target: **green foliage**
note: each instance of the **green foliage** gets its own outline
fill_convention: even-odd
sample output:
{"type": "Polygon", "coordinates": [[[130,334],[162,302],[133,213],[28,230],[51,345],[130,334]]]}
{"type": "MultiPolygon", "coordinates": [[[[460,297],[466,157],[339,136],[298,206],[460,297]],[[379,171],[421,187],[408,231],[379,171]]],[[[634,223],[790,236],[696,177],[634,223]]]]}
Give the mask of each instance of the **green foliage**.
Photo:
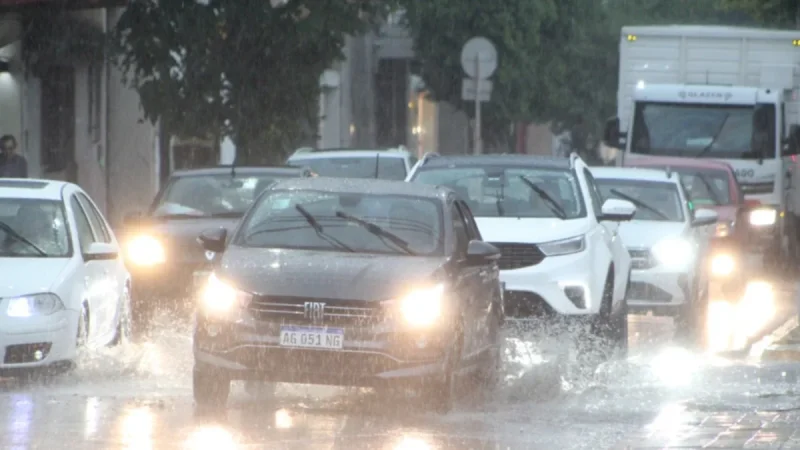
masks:
{"type": "Polygon", "coordinates": [[[742,11],[759,20],[760,23],[771,27],[790,28],[795,28],[800,14],[800,0],[720,0],[721,5],[726,9],[730,11],[742,11]]]}
{"type": "Polygon", "coordinates": [[[162,120],[171,131],[182,136],[222,138],[227,135],[236,143],[239,162],[273,159],[298,142],[315,134],[317,119],[318,80],[322,72],[340,58],[346,34],[356,34],[366,29],[370,22],[367,18],[376,17],[389,5],[369,0],[332,1],[328,0],[290,0],[282,6],[272,7],[268,0],[168,0],[136,0],[131,2],[116,25],[113,36],[117,61],[139,93],[146,118],[152,121],[162,120]]]}

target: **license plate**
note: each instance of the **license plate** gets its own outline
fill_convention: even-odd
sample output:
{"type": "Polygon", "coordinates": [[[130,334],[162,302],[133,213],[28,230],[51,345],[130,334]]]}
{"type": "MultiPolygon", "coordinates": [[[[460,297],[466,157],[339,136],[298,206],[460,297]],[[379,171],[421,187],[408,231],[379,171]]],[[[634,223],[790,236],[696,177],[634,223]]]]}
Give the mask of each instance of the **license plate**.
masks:
{"type": "Polygon", "coordinates": [[[287,326],[281,326],[280,335],[280,345],[287,347],[330,349],[343,349],[344,330],[339,328],[317,327],[287,326]]]}
{"type": "Polygon", "coordinates": [[[193,272],[193,286],[196,288],[200,288],[205,285],[207,281],[211,271],[203,270],[193,272]]]}

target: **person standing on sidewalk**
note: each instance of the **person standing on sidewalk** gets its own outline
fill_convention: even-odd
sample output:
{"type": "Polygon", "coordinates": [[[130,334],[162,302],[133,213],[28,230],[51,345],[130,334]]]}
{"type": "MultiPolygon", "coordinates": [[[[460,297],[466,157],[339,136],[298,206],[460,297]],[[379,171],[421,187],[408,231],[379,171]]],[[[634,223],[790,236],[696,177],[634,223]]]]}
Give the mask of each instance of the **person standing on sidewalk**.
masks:
{"type": "Polygon", "coordinates": [[[7,134],[0,137],[0,177],[5,178],[28,178],[28,173],[27,161],[23,155],[17,154],[17,141],[13,135],[7,134]]]}

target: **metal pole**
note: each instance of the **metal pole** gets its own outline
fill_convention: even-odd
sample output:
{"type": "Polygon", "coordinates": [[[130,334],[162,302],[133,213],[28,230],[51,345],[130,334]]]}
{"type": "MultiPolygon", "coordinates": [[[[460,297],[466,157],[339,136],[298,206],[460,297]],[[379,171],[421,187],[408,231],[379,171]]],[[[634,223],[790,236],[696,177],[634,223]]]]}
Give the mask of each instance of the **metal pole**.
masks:
{"type": "Polygon", "coordinates": [[[480,61],[480,53],[477,53],[475,60],[476,73],[475,82],[475,118],[474,141],[474,154],[478,155],[482,154],[482,144],[481,127],[482,129],[480,93],[481,84],[480,61]]]}

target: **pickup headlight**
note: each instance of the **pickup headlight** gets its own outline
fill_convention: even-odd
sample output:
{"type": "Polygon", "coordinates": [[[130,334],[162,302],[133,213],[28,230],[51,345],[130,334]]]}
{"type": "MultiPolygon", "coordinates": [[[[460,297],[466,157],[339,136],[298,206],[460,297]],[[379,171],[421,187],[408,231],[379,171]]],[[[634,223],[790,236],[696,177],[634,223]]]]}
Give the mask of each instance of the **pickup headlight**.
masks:
{"type": "Polygon", "coordinates": [[[431,287],[414,290],[401,298],[384,302],[384,304],[395,309],[406,323],[415,327],[427,327],[436,324],[441,318],[443,311],[443,300],[445,289],[443,284],[438,284],[431,287]]]}
{"type": "Polygon", "coordinates": [[[586,247],[585,236],[579,236],[562,240],[554,241],[538,244],[539,249],[547,256],[557,256],[578,253],[584,251],[586,247]]]}
{"type": "Polygon", "coordinates": [[[685,239],[680,238],[664,239],[652,247],[652,254],[659,263],[671,269],[680,270],[686,269],[694,260],[695,256],[694,247],[690,242],[685,239]]]}
{"type": "Polygon", "coordinates": [[[157,239],[148,235],[140,235],[128,241],[125,248],[126,252],[126,259],[136,266],[153,266],[162,264],[166,261],[165,249],[161,242],[157,239]]]}
{"type": "Polygon", "coordinates": [[[49,315],[64,309],[63,303],[57,295],[50,293],[43,293],[10,298],[5,299],[6,314],[10,317],[19,317],[44,316],[49,315]]]}
{"type": "Polygon", "coordinates": [[[732,274],[736,266],[736,261],[732,255],[725,253],[721,253],[713,256],[711,260],[711,271],[714,276],[726,277],[732,274]]]}
{"type": "Polygon", "coordinates": [[[715,237],[728,237],[733,233],[734,223],[733,221],[718,221],[716,225],[715,232],[715,237]]]}
{"type": "Polygon", "coordinates": [[[206,311],[216,313],[226,313],[234,310],[237,306],[243,308],[248,306],[252,299],[252,295],[237,289],[222,281],[213,273],[211,273],[206,284],[200,295],[200,299],[201,305],[206,311]]]}
{"type": "Polygon", "coordinates": [[[756,227],[763,226],[770,226],[776,224],[777,214],[777,210],[770,208],[759,208],[751,211],[749,215],[749,221],[751,225],[756,227]]]}

